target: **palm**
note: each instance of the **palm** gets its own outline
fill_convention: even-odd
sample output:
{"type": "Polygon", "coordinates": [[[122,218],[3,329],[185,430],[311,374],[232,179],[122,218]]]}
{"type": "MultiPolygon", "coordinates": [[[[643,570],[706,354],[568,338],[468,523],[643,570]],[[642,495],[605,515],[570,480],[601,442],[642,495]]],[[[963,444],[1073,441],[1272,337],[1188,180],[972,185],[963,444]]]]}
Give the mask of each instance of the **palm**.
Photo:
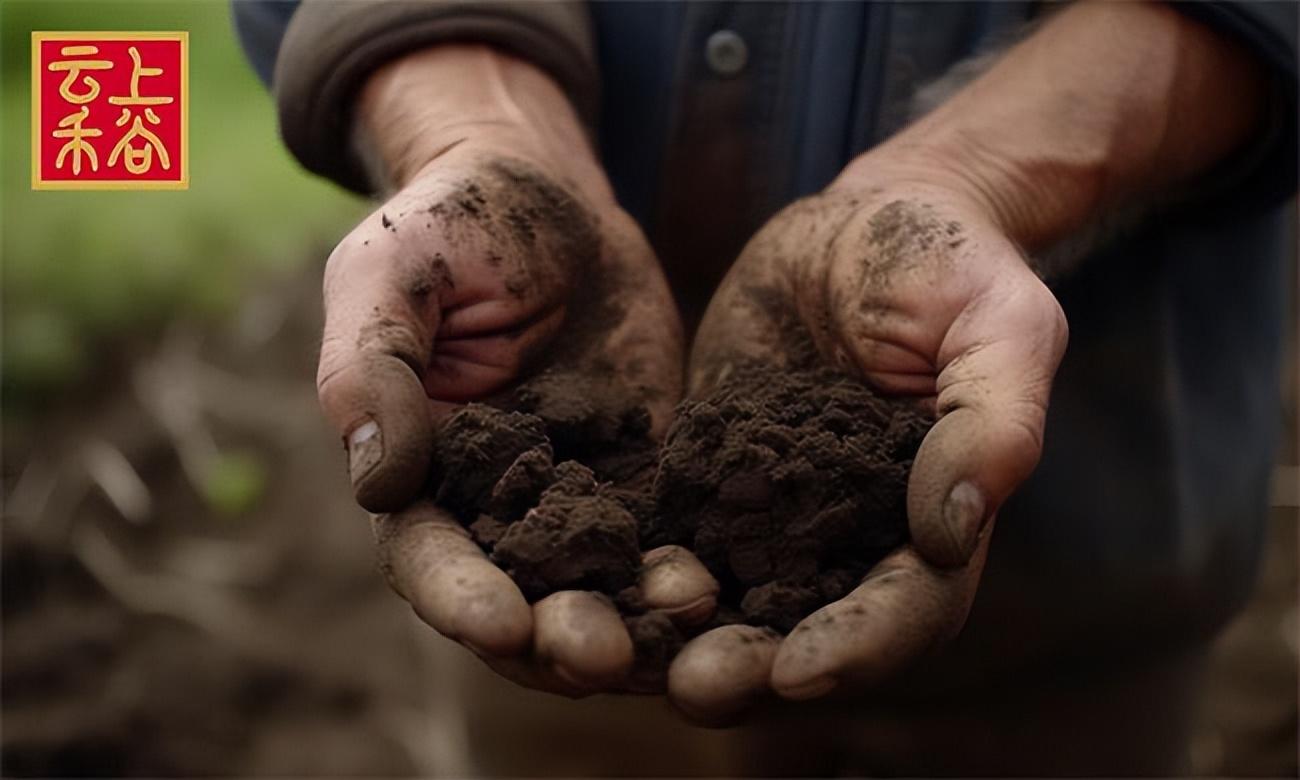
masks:
{"type": "MultiPolygon", "coordinates": [[[[344,239],[330,259],[325,280],[326,322],[319,377],[322,406],[349,443],[353,483],[360,503],[381,515],[374,520],[381,561],[392,585],[430,626],[468,646],[501,672],[525,684],[574,695],[622,686],[633,663],[632,641],[612,605],[573,585],[531,591],[531,606],[514,580],[489,560],[480,545],[500,544],[464,528],[480,515],[493,483],[513,464],[496,445],[455,447],[451,415],[473,400],[529,410],[544,419],[551,440],[545,458],[578,459],[608,479],[626,465],[597,463],[628,430],[648,442],[666,427],[681,389],[681,333],[677,315],[654,255],[633,221],[611,201],[593,203],[576,192],[546,164],[476,154],[466,143],[437,159],[344,239]],[[599,422],[621,414],[613,428],[599,422]]],[[[642,565],[633,526],[625,570],[612,575],[641,584],[655,606],[668,609],[708,599],[713,586],[701,569],[642,565]]],[[[505,439],[519,439],[520,432],[505,430],[505,439]]]]}
{"type": "Polygon", "coordinates": [[[1048,387],[1064,347],[1065,325],[1058,304],[996,227],[952,194],[903,185],[866,191],[838,189],[800,201],[779,214],[752,239],[721,286],[703,320],[688,370],[689,393],[701,397],[744,363],[791,369],[830,365],[886,393],[913,397],[939,417],[917,453],[907,489],[911,543],[880,562],[853,593],[809,616],[784,641],[749,650],[747,665],[735,659],[740,628],[721,628],[688,644],[674,667],[669,687],[686,710],[702,716],[730,709],[752,693],[757,680],[794,699],[816,696],[849,679],[880,679],[960,629],[972,599],[987,548],[992,513],[1037,461],[1048,387]]]}

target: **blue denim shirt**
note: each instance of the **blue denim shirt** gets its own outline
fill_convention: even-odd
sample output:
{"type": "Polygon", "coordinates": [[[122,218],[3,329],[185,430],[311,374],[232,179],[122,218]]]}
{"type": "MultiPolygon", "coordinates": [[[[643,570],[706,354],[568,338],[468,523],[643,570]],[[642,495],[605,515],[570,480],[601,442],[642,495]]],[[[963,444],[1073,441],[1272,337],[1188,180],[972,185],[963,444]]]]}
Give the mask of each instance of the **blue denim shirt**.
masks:
{"type": "MultiPolygon", "coordinates": [[[[994,678],[1043,655],[1070,653],[1095,663],[1204,641],[1239,605],[1251,586],[1260,556],[1273,452],[1281,421],[1278,397],[1286,265],[1293,257],[1280,203],[1295,187],[1295,131],[1293,102],[1244,167],[1220,172],[1230,189],[1142,226],[1101,249],[1053,285],[1071,325],[1071,343],[1054,385],[1042,464],[1000,513],[985,579],[966,630],[934,679],[994,678]]],[[[900,129],[908,119],[916,91],[960,60],[1014,36],[1036,13],[1036,3],[634,2],[592,5],[603,91],[599,133],[603,159],[623,205],[640,221],[658,251],[688,315],[703,303],[748,236],[784,204],[824,187],[852,157],[900,129]],[[708,40],[723,29],[736,34],[746,50],[718,66],[708,40]]],[[[1177,6],[1240,39],[1272,67],[1286,96],[1295,91],[1295,6],[1177,6]]],[[[294,3],[238,2],[235,20],[251,60],[267,80],[294,3]]]]}

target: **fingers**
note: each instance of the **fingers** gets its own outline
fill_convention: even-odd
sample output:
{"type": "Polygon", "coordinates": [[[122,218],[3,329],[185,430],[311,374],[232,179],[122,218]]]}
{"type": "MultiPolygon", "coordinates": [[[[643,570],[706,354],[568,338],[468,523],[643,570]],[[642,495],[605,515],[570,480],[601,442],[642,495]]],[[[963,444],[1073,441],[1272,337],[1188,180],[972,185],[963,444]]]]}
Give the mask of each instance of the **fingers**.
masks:
{"type": "Polygon", "coordinates": [[[483,551],[452,517],[423,500],[398,513],[379,516],[374,522],[381,566],[394,590],[411,604],[418,617],[445,636],[472,647],[479,655],[512,656],[527,652],[533,635],[533,612],[512,579],[485,557],[483,551]]]}
{"type": "Polygon", "coordinates": [[[896,552],[873,568],[861,585],[844,598],[820,609],[800,622],[783,641],[772,665],[771,685],[778,694],[793,701],[821,697],[845,683],[872,684],[888,678],[920,656],[955,636],[965,622],[985,559],[989,536],[986,532],[971,561],[961,569],[938,569],[928,564],[910,547],[896,552]]]}
{"type": "Polygon", "coordinates": [[[1062,311],[1051,293],[1026,269],[1019,267],[1017,274],[968,306],[955,320],[939,351],[936,409],[940,417],[925,438],[915,458],[908,486],[908,513],[914,546],[932,563],[942,566],[960,566],[972,556],[983,528],[1014,488],[1032,472],[1041,454],[1045,419],[1052,380],[1065,348],[1067,329],[1062,311]]]}
{"type": "Polygon", "coordinates": [[[643,566],[639,584],[642,598],[648,609],[664,611],[678,626],[696,626],[708,620],[716,609],[719,586],[716,580],[692,553],[680,546],[668,545],[650,550],[643,557],[643,566]]]}
{"type": "Polygon", "coordinates": [[[535,631],[534,646],[537,659],[542,666],[548,667],[562,680],[577,689],[597,690],[617,686],[627,675],[633,666],[634,652],[632,641],[617,610],[609,600],[594,593],[582,591],[561,591],[538,601],[533,608],[535,631]]]}
{"type": "Polygon", "coordinates": [[[769,691],[772,665],[777,655],[780,636],[769,629],[743,625],[729,625],[712,630],[688,642],[673,660],[668,672],[668,693],[670,700],[686,717],[701,725],[720,726],[732,723],[769,691]]]}
{"type": "Polygon", "coordinates": [[[465,402],[476,400],[501,389],[518,378],[530,360],[540,353],[560,329],[565,320],[566,310],[558,304],[533,312],[517,302],[512,306],[502,305],[500,301],[490,300],[485,303],[444,313],[429,368],[424,378],[424,389],[430,397],[446,401],[465,402]],[[486,310],[486,317],[478,314],[486,310]]]}
{"type": "Polygon", "coordinates": [[[966,619],[987,553],[989,534],[985,533],[966,567],[943,570],[929,565],[911,547],[900,550],[877,565],[858,588],[841,600],[820,609],[801,622],[784,640],[770,630],[738,625],[726,626],[696,637],[682,649],[669,668],[668,691],[670,699],[689,719],[708,726],[732,723],[771,690],[790,700],[802,700],[824,696],[845,683],[868,684],[882,681],[958,633],[966,619]]]}
{"type": "MultiPolygon", "coordinates": [[[[636,658],[632,640],[619,612],[607,598],[590,592],[564,591],[545,597],[533,606],[535,671],[525,672],[518,663],[512,671],[523,684],[572,695],[605,690],[622,690],[634,685],[630,678],[636,658]]],[[[640,582],[641,595],[646,609],[663,611],[676,624],[684,627],[697,625],[709,619],[716,608],[717,582],[691,553],[678,546],[664,546],[645,554],[640,582]]]]}
{"type": "Polygon", "coordinates": [[[553,668],[540,663],[533,656],[503,658],[480,654],[478,658],[496,673],[516,684],[526,688],[576,699],[592,695],[600,691],[574,684],[560,677],[553,668]]]}
{"type": "Polygon", "coordinates": [[[325,323],[317,388],[325,414],[344,438],[354,492],[359,503],[371,512],[395,511],[410,502],[426,483],[435,405],[430,399],[458,403],[481,398],[515,381],[525,362],[549,341],[565,320],[559,275],[542,273],[543,281],[514,279],[503,255],[523,250],[461,226],[452,229],[428,219],[428,210],[443,205],[437,192],[405,192],[370,216],[339,244],[326,266],[324,287],[325,323]]]}
{"type": "Polygon", "coordinates": [[[430,268],[424,276],[396,251],[383,230],[377,233],[364,223],[335,250],[326,268],[324,285],[325,325],[317,382],[320,401],[325,415],[342,435],[349,455],[349,470],[356,500],[371,513],[398,510],[416,497],[427,478],[433,423],[428,398],[422,385],[438,314],[434,284],[447,282],[430,268]]]}
{"type": "MultiPolygon", "coordinates": [[[[374,522],[382,567],[393,589],[410,603],[419,617],[439,632],[466,645],[493,668],[522,685],[573,697],[621,687],[635,661],[632,641],[618,611],[608,599],[590,592],[562,591],[540,600],[530,608],[512,579],[486,558],[480,548],[453,518],[424,500],[401,512],[377,517],[374,522]]],[[[710,618],[716,602],[717,584],[699,562],[682,548],[666,547],[650,552],[646,566],[647,606],[666,610],[684,625],[710,618]]]]}

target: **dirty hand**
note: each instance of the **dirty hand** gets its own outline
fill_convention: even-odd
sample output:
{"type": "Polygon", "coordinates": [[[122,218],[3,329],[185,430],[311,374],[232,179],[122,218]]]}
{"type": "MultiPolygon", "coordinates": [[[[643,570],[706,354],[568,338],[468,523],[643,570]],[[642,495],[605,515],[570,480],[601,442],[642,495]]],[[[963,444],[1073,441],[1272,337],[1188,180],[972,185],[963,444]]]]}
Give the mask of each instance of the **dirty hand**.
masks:
{"type": "Polygon", "coordinates": [[[1065,349],[1067,328],[1060,306],[986,208],[960,191],[910,169],[905,177],[885,164],[853,166],[825,192],[790,205],[755,235],[721,285],[702,322],[688,370],[689,395],[704,395],[740,363],[755,362],[777,368],[830,364],[886,393],[913,397],[939,418],[920,446],[909,480],[907,502],[911,542],[879,563],[850,595],[813,613],[784,638],[745,625],[720,628],[690,641],[670,669],[669,694],[687,715],[706,722],[733,717],[760,693],[770,689],[791,700],[817,697],[849,683],[878,681],[952,636],[964,623],[984,562],[995,510],[1037,464],[1052,377],[1065,349]]]}
{"type": "MultiPolygon", "coordinates": [[[[357,100],[357,146],[395,193],[340,242],[327,264],[324,283],[326,322],[318,375],[319,401],[347,447],[353,489],[360,505],[380,515],[374,520],[383,567],[393,587],[431,627],[469,647],[505,675],[531,686],[577,694],[618,686],[633,663],[632,643],[613,605],[586,592],[560,592],[530,606],[509,576],[492,564],[455,518],[422,496],[427,486],[435,427],[457,405],[502,393],[541,367],[618,383],[650,411],[653,432],[662,433],[680,393],[681,335],[678,318],[655,256],[634,222],[618,206],[566,97],[546,75],[529,65],[478,46],[440,46],[401,59],[375,72],[357,100]]],[[[646,565],[642,580],[664,608],[694,604],[717,588],[700,566],[683,566],[678,555],[671,566],[646,565]]],[[[646,554],[657,565],[664,555],[646,554]]]]}
{"type": "Polygon", "coordinates": [[[1019,248],[1038,255],[1069,237],[1071,245],[1097,239],[1097,226],[1126,222],[1135,213],[1181,200],[1230,153],[1247,147],[1262,126],[1267,84],[1256,61],[1231,40],[1160,3],[1076,3],[1060,8],[980,76],[905,130],[852,162],[826,192],[787,208],[754,237],[723,284],[704,319],[688,370],[690,394],[704,393],[736,361],[758,360],[779,366],[809,354],[884,390],[930,404],[938,418],[915,458],[906,500],[912,542],[877,565],[851,595],[812,614],[783,640],[739,641],[755,629],[724,628],[690,642],[670,670],[669,691],[684,710],[700,718],[727,718],[768,686],[789,699],[811,699],[853,682],[879,680],[956,633],[964,622],[983,566],[996,509],[1037,464],[1050,386],[1067,341],[1067,325],[1055,298],[1028,268],[1019,248]],[[790,335],[805,331],[811,350],[790,335]]]}

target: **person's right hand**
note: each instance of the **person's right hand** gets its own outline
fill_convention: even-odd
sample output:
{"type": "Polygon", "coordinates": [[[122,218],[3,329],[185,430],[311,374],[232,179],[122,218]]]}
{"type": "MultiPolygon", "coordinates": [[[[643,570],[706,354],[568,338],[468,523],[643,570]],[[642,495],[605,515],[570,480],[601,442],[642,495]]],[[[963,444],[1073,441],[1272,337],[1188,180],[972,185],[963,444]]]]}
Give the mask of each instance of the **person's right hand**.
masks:
{"type": "MultiPolygon", "coordinates": [[[[318,377],[319,397],[326,415],[344,438],[355,497],[374,513],[381,563],[392,586],[427,624],[467,646],[500,672],[522,684],[572,695],[622,687],[633,664],[633,644],[613,604],[590,593],[558,592],[530,606],[509,576],[490,561],[455,518],[425,498],[435,426],[458,405],[500,393],[543,367],[616,386],[650,411],[653,434],[662,435],[681,392],[682,338],[678,317],[655,256],[634,221],[618,207],[565,97],[541,71],[481,47],[443,46],[399,60],[374,74],[358,102],[359,133],[400,189],[338,244],[326,267],[324,287],[326,321],[318,377]]],[[[694,616],[711,612],[717,585],[693,557],[650,552],[640,578],[648,604],[694,616]]]]}

